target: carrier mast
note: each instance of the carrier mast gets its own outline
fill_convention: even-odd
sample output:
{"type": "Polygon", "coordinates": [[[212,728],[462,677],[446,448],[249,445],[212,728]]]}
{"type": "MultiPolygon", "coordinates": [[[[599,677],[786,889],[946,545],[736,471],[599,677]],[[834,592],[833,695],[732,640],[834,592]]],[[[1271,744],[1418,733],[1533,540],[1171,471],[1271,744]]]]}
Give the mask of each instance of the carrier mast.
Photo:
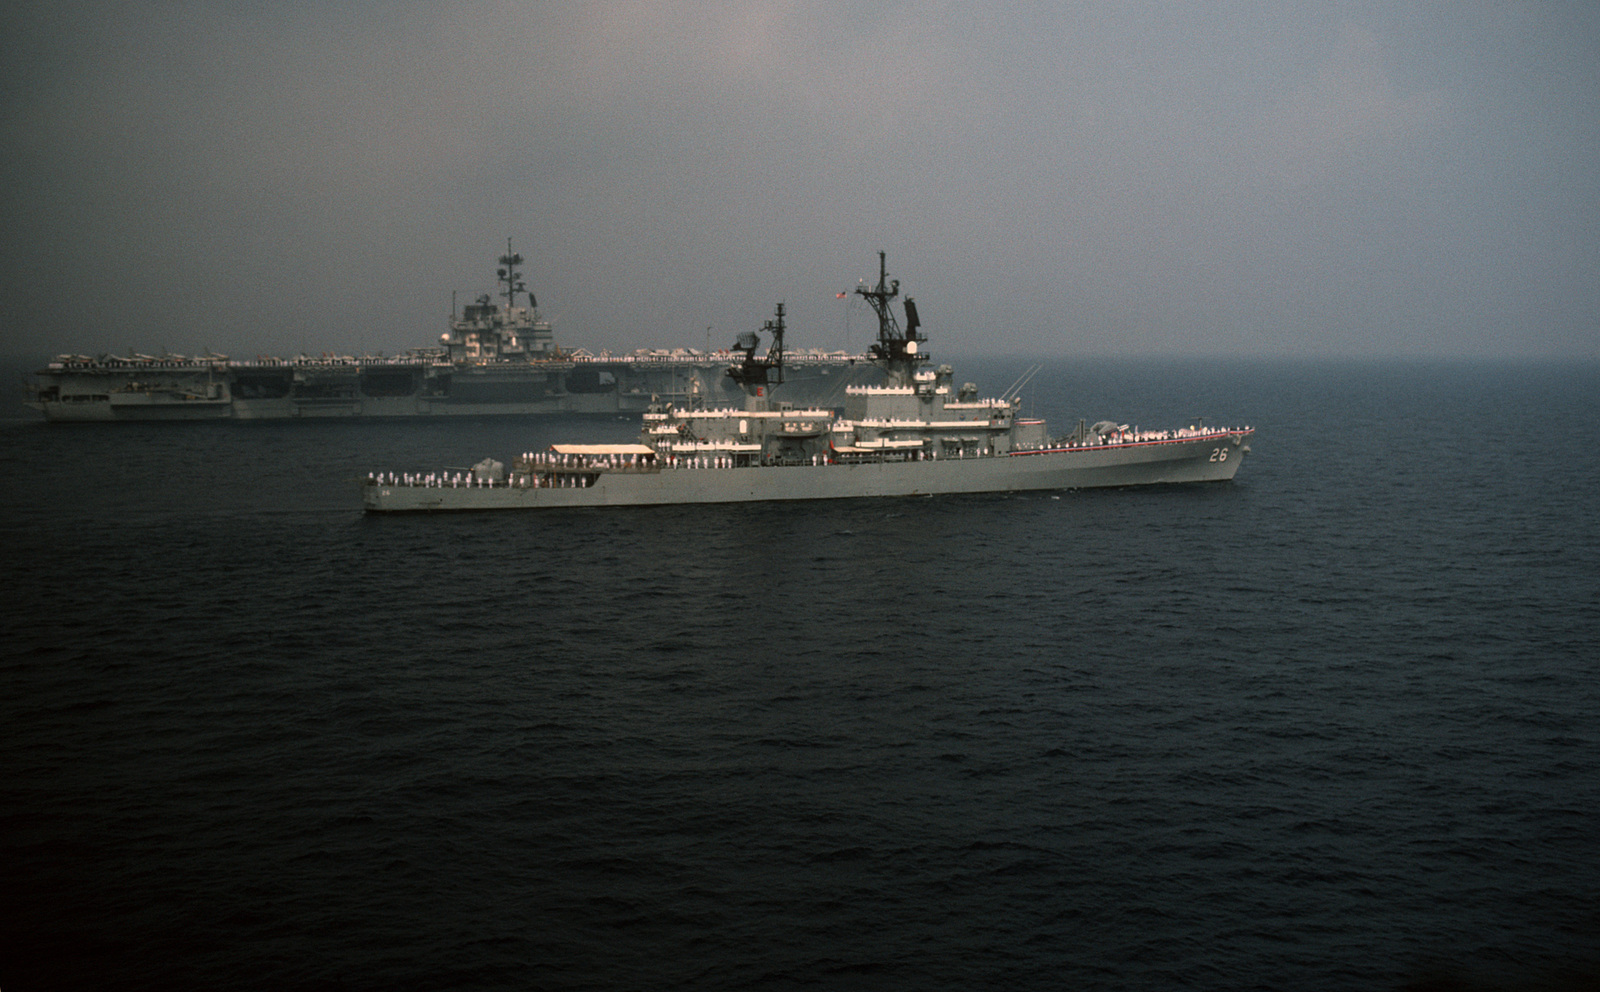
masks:
{"type": "Polygon", "coordinates": [[[533,294],[527,287],[516,267],[524,262],[523,255],[512,251],[510,238],[507,239],[507,252],[498,259],[501,268],[497,270],[498,281],[505,286],[503,294],[507,301],[507,313],[515,306],[515,297],[521,293],[527,293],[530,307],[536,309],[538,305],[533,294]]]}

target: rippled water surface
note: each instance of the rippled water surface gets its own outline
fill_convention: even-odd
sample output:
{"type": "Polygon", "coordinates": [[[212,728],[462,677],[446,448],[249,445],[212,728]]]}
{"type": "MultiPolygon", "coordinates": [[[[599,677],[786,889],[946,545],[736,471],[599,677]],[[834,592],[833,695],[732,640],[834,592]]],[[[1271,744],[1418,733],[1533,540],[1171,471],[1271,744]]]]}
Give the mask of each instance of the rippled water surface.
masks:
{"type": "MultiPolygon", "coordinates": [[[[628,439],[628,419],[64,426],[0,422],[6,591],[0,682],[0,988],[630,988],[1396,988],[1439,974],[1490,986],[1595,979],[1600,906],[1600,369],[1592,365],[1087,363],[1048,365],[1028,404],[1064,431],[1078,419],[1257,425],[1252,452],[1235,483],[1192,488],[441,517],[365,518],[352,479],[377,469],[428,470],[569,440],[628,439]]],[[[999,391],[1023,369],[994,363],[957,371],[999,391]]]]}

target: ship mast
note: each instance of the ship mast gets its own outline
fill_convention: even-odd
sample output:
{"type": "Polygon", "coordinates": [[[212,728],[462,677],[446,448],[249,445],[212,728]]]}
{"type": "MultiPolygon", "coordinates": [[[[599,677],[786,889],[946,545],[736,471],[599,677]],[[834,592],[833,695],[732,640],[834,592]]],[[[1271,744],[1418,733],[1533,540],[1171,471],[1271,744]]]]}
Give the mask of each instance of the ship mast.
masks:
{"type": "Polygon", "coordinates": [[[765,361],[768,367],[777,373],[774,385],[783,383],[784,335],[785,329],[784,316],[785,308],[784,303],[778,302],[775,309],[775,318],[764,322],[763,329],[772,335],[772,342],[765,361]]]}
{"type": "Polygon", "coordinates": [[[527,287],[516,267],[524,262],[523,256],[512,251],[512,240],[508,237],[506,253],[498,258],[501,268],[497,270],[498,279],[505,287],[502,294],[506,298],[508,311],[515,306],[515,296],[520,293],[527,293],[530,307],[537,308],[537,302],[532,292],[527,287]]]}
{"type": "Polygon", "coordinates": [[[890,303],[899,293],[899,280],[888,280],[886,268],[886,252],[880,251],[880,275],[876,287],[858,286],[854,292],[868,301],[877,315],[879,326],[877,342],[869,346],[869,353],[875,363],[880,365],[891,379],[901,385],[910,385],[916,365],[927,361],[927,356],[920,353],[919,343],[927,340],[917,332],[920,323],[914,299],[907,296],[904,302],[906,325],[904,331],[900,329],[890,308],[890,303]]]}
{"type": "Polygon", "coordinates": [[[785,330],[785,305],[781,302],[776,305],[775,317],[765,322],[761,330],[772,334],[772,343],[764,358],[757,358],[755,354],[760,342],[757,332],[741,332],[731,350],[743,353],[742,361],[728,369],[727,374],[745,390],[747,401],[766,397],[766,387],[783,383],[783,342],[785,330]],[[776,372],[775,382],[771,377],[771,372],[776,372]]]}

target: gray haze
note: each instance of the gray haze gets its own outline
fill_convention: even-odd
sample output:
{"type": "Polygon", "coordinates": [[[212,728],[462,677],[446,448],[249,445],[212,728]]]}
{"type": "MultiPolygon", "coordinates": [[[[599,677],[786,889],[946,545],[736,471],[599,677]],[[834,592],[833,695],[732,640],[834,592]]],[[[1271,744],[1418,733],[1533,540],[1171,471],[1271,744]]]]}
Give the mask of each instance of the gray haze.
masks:
{"type": "Polygon", "coordinates": [[[492,289],[494,258],[511,236],[561,343],[595,349],[682,345],[724,345],[787,300],[796,345],[863,345],[868,321],[835,295],[876,274],[877,249],[917,301],[937,353],[1600,356],[1600,6],[1556,3],[740,3],[64,3],[13,5],[4,29],[2,353],[219,350],[233,355],[399,350],[437,340],[452,302],[492,289]]]}

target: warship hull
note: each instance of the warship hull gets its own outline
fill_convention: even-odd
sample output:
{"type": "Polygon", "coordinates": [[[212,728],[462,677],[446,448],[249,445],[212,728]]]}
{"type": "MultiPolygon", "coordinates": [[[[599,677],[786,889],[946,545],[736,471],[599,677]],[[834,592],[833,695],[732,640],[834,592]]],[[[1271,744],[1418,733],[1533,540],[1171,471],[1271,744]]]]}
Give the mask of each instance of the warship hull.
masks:
{"type": "Polygon", "coordinates": [[[444,480],[437,478],[369,478],[362,483],[364,506],[371,513],[431,512],[805,500],[1073,489],[1231,481],[1245,456],[1252,428],[1207,431],[1195,436],[1168,440],[1045,448],[966,458],[744,467],[632,466],[625,463],[568,465],[543,474],[514,474],[506,481],[486,485],[480,480],[444,480]]]}
{"type": "MultiPolygon", "coordinates": [[[[512,367],[433,367],[387,363],[333,365],[321,363],[207,366],[150,364],[126,369],[106,366],[54,367],[35,373],[25,402],[53,422],[92,422],[233,419],[240,420],[642,413],[655,398],[671,402],[734,402],[741,394],[725,377],[726,360],[548,362],[512,367]]],[[[875,374],[869,365],[841,357],[792,362],[787,371],[785,395],[803,404],[837,406],[847,387],[875,374]]]]}
{"type": "Polygon", "coordinates": [[[730,350],[736,358],[724,375],[744,393],[741,408],[654,401],[644,410],[637,444],[558,444],[513,458],[510,466],[488,457],[469,469],[421,474],[372,473],[363,484],[363,508],[373,514],[786,501],[1054,490],[1231,481],[1248,449],[1252,428],[1205,428],[1201,419],[1187,428],[1145,431],[1113,421],[1080,422],[1072,433],[1052,438],[1044,420],[1023,418],[1020,391],[1033,371],[1000,397],[981,397],[971,382],[956,386],[951,365],[930,366],[918,308],[910,295],[904,298],[905,323],[898,323],[889,305],[899,296],[900,281],[889,279],[885,253],[880,251],[877,283],[860,282],[854,292],[871,305],[880,325],[863,364],[882,373],[881,383],[843,386],[843,412],[831,411],[829,401],[795,404],[812,398],[791,387],[784,304],[780,301],[760,332],[741,332],[730,350]],[[776,402],[771,390],[781,384],[784,402],[776,402]],[[763,356],[760,333],[771,335],[763,356]]]}

